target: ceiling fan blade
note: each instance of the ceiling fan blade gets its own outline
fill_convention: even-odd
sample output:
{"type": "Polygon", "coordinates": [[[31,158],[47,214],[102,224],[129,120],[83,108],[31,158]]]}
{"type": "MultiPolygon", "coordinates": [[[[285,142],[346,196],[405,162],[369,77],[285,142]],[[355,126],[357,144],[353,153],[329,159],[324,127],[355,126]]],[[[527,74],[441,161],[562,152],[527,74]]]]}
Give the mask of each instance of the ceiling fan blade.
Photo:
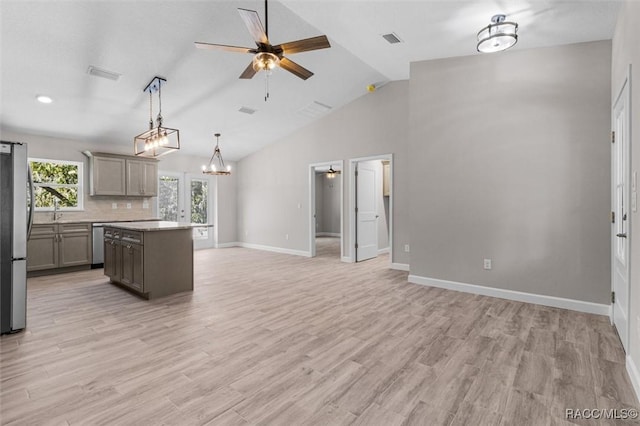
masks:
{"type": "Polygon", "coordinates": [[[313,72],[310,71],[285,57],[280,59],[279,65],[284,69],[292,73],[302,79],[305,80],[312,76],[313,76],[313,72]]]}
{"type": "Polygon", "coordinates": [[[217,44],[201,42],[195,42],[196,47],[200,49],[221,50],[233,52],[244,53],[250,53],[254,49],[243,47],[233,46],[217,44]]]}
{"type": "Polygon", "coordinates": [[[302,52],[315,50],[327,48],[331,47],[328,38],[324,35],[319,36],[306,39],[289,42],[274,46],[275,51],[282,50],[284,54],[292,54],[302,52]]]}
{"type": "Polygon", "coordinates": [[[248,66],[242,73],[239,77],[241,79],[250,79],[255,75],[257,71],[253,68],[253,62],[250,62],[248,66]]]}
{"type": "Polygon", "coordinates": [[[258,13],[255,11],[239,8],[238,11],[249,31],[252,36],[257,43],[268,44],[269,42],[266,33],[262,24],[259,17],[258,13]]]}

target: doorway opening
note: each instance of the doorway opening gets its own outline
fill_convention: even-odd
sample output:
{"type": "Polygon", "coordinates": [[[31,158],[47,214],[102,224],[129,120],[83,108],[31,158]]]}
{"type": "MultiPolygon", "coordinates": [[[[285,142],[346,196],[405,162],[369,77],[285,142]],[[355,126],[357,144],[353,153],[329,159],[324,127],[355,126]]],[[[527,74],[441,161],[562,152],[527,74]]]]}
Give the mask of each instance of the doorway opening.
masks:
{"type": "Polygon", "coordinates": [[[310,204],[309,237],[310,243],[309,252],[311,257],[326,257],[342,259],[343,255],[343,160],[337,160],[332,162],[310,164],[309,169],[309,184],[310,204]]]}
{"type": "Polygon", "coordinates": [[[630,124],[631,120],[630,85],[631,70],[629,66],[628,73],[621,89],[613,105],[612,114],[612,178],[611,182],[612,196],[611,254],[612,258],[612,322],[617,331],[624,350],[628,352],[630,323],[629,318],[630,313],[629,308],[630,259],[631,211],[636,211],[637,181],[636,172],[631,178],[630,161],[630,124]]]}
{"type": "Polygon", "coordinates": [[[157,216],[162,220],[178,222],[187,222],[202,225],[193,228],[194,248],[199,249],[214,247],[213,218],[213,182],[207,177],[193,174],[170,172],[159,172],[158,176],[159,184],[159,190],[157,200],[157,216]]]}
{"type": "Polygon", "coordinates": [[[381,254],[389,253],[389,264],[393,258],[393,154],[349,159],[350,181],[349,199],[350,211],[350,218],[349,222],[350,232],[350,262],[358,262],[374,258],[381,254]]]}

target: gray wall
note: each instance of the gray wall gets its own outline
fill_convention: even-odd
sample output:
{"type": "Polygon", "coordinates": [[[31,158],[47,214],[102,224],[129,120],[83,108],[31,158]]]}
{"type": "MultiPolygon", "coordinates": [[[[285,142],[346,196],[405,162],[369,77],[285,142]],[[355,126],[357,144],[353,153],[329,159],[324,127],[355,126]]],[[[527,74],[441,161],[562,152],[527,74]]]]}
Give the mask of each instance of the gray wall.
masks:
{"type": "MultiPolygon", "coordinates": [[[[640,171],[640,156],[636,151],[636,147],[640,146],[640,119],[638,119],[638,107],[640,103],[640,43],[640,2],[626,1],[621,8],[613,41],[612,54],[612,99],[616,97],[626,77],[628,66],[632,64],[631,89],[632,118],[631,127],[631,171],[640,171]]],[[[631,249],[630,310],[629,318],[630,340],[628,356],[629,354],[636,366],[640,366],[640,326],[640,300],[639,296],[640,292],[640,227],[636,223],[638,219],[638,212],[631,212],[631,238],[630,245],[631,249]]]]}
{"type": "MultiPolygon", "coordinates": [[[[238,238],[244,242],[307,252],[309,248],[309,164],[340,160],[344,160],[345,168],[342,174],[345,212],[349,212],[348,191],[350,183],[348,159],[390,153],[394,155],[394,185],[393,190],[395,207],[394,222],[394,262],[407,264],[410,260],[408,254],[399,249],[409,243],[407,146],[408,94],[409,85],[406,80],[387,84],[375,92],[365,95],[268,147],[242,159],[238,166],[238,238]],[[278,173],[273,173],[272,165],[278,165],[278,173]]],[[[350,251],[348,213],[345,217],[343,233],[345,253],[350,251]]]]}
{"type": "Polygon", "coordinates": [[[340,190],[342,182],[342,174],[336,174],[333,179],[329,179],[325,172],[316,172],[316,217],[317,221],[316,232],[321,233],[340,234],[340,190]]]}
{"type": "Polygon", "coordinates": [[[609,136],[610,120],[611,42],[604,41],[530,50],[514,50],[502,53],[419,62],[411,65],[409,163],[411,235],[411,274],[419,276],[607,304],[610,290],[609,215],[610,203],[610,155],[609,136]],[[483,258],[493,258],[493,271],[483,271],[483,258]]]}

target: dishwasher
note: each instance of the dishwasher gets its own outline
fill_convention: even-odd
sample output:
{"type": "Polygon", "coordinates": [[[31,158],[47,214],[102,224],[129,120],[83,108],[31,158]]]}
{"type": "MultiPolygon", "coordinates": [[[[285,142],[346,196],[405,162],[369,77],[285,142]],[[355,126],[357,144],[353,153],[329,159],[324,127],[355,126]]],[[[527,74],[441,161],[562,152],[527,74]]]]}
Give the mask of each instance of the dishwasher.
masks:
{"type": "Polygon", "coordinates": [[[104,223],[92,223],[92,262],[91,269],[102,268],[104,265],[104,223]]]}

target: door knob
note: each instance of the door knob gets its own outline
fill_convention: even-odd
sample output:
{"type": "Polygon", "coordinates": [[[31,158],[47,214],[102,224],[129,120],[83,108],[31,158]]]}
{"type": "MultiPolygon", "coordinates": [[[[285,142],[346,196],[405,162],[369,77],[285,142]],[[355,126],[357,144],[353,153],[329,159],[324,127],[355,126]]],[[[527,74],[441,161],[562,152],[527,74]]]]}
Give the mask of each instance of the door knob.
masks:
{"type": "Polygon", "coordinates": [[[620,238],[627,238],[627,234],[625,233],[618,233],[616,236],[620,238]]]}

